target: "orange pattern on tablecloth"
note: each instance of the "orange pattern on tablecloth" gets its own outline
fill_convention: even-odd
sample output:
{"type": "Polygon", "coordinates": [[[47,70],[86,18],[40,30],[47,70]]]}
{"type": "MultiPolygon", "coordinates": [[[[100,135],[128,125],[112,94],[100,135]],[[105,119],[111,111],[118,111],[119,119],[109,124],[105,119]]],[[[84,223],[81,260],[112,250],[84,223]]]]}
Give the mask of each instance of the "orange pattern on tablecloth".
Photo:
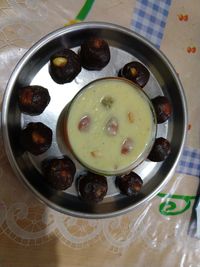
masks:
{"type": "Polygon", "coordinates": [[[187,14],[179,14],[177,15],[179,20],[179,21],[183,21],[184,22],[188,21],[189,17],[189,15],[187,14]]]}

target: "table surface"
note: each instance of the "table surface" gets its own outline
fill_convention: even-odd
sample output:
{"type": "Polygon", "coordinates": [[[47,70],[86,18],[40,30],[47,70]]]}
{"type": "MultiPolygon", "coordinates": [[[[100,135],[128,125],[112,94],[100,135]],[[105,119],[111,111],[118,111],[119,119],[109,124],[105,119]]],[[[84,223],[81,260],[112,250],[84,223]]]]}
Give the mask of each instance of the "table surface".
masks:
{"type": "Polygon", "coordinates": [[[0,0],[0,102],[1,104],[7,81],[14,67],[23,54],[40,38],[50,32],[67,24],[77,22],[77,20],[110,22],[130,28],[152,41],[168,58],[176,70],[183,85],[187,99],[189,120],[187,140],[183,153],[175,174],[161,192],[150,201],[129,213],[122,216],[109,219],[95,220],[79,219],[60,214],[41,203],[23,185],[15,176],[4,152],[2,140],[0,136],[0,238],[0,267],[33,267],[46,266],[50,267],[107,266],[150,266],[185,266],[195,267],[200,266],[200,241],[195,236],[196,225],[195,220],[191,220],[199,183],[200,157],[199,119],[200,109],[200,90],[198,90],[200,79],[199,71],[200,67],[199,45],[200,41],[199,29],[200,25],[199,12],[200,4],[199,0],[184,0],[180,1],[160,0],[117,0],[103,1],[43,0],[15,0],[0,0]],[[85,3],[85,8],[80,12],[85,3]]]}

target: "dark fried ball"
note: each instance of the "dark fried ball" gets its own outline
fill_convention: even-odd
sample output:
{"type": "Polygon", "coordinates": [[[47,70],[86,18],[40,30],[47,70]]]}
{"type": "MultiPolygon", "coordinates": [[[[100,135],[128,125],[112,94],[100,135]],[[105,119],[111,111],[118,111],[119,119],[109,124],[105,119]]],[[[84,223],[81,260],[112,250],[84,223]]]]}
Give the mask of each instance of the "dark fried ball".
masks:
{"type": "Polygon", "coordinates": [[[162,137],[156,139],[152,149],[148,157],[151,161],[158,162],[163,161],[167,158],[171,151],[171,147],[170,142],[166,139],[162,137]]]}
{"type": "Polygon", "coordinates": [[[71,159],[65,156],[66,157],[60,158],[55,158],[48,160],[44,161],[42,164],[42,168],[45,178],[45,179],[50,186],[57,190],[64,190],[68,188],[72,185],[76,171],[76,169],[75,165],[71,159]]]}
{"type": "Polygon", "coordinates": [[[81,65],[79,56],[73,51],[69,49],[64,49],[52,55],[50,59],[49,72],[52,78],[56,83],[61,84],[68,83],[70,82],[80,73],[81,69],[81,65]]]}
{"type": "Polygon", "coordinates": [[[157,121],[158,123],[162,123],[166,121],[171,116],[172,112],[172,107],[167,97],[163,96],[158,96],[153,99],[152,100],[153,105],[156,113],[157,121]]]}
{"type": "Polygon", "coordinates": [[[81,59],[81,63],[84,68],[90,70],[100,70],[106,66],[109,63],[110,59],[110,51],[108,43],[104,40],[96,37],[97,38],[93,37],[85,41],[81,46],[80,55],[81,59]]]}
{"type": "Polygon", "coordinates": [[[49,103],[50,101],[50,97],[49,93],[47,89],[41,86],[35,85],[31,86],[27,86],[22,88],[19,88],[18,93],[18,101],[20,110],[24,113],[31,115],[37,115],[41,114],[49,103]]]}
{"type": "Polygon", "coordinates": [[[41,122],[37,122],[35,123],[29,123],[26,128],[21,131],[20,142],[24,149],[28,151],[34,155],[38,155],[43,153],[48,150],[51,145],[52,141],[52,130],[41,122]]]}
{"type": "Polygon", "coordinates": [[[143,184],[142,178],[141,180],[140,176],[133,172],[129,172],[131,173],[121,176],[117,176],[116,179],[116,185],[120,190],[121,193],[130,196],[136,196],[141,190],[141,188],[143,184]]]}
{"type": "Polygon", "coordinates": [[[139,62],[138,62],[135,61],[127,63],[122,69],[120,69],[118,76],[121,77],[125,78],[132,81],[138,85],[143,88],[147,83],[149,79],[150,75],[149,71],[148,70],[144,65],[139,62]]]}
{"type": "Polygon", "coordinates": [[[96,174],[89,172],[88,173],[81,175],[78,178],[78,190],[81,197],[85,201],[93,203],[94,202],[96,203],[102,201],[107,192],[108,187],[106,177],[96,174]]]}

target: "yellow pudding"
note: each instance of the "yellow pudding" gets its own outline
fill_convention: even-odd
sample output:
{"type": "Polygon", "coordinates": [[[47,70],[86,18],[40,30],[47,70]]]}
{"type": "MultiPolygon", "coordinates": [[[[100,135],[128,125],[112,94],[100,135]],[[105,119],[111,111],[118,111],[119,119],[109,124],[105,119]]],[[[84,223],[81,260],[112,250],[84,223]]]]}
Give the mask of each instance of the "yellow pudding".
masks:
{"type": "Polygon", "coordinates": [[[137,166],[148,154],[154,141],[156,129],[155,116],[151,102],[144,92],[134,84],[127,80],[119,78],[103,78],[95,81],[89,84],[80,91],[74,98],[70,104],[67,114],[67,118],[64,122],[64,131],[71,149],[76,158],[86,167],[92,171],[107,175],[121,174],[137,166]]]}

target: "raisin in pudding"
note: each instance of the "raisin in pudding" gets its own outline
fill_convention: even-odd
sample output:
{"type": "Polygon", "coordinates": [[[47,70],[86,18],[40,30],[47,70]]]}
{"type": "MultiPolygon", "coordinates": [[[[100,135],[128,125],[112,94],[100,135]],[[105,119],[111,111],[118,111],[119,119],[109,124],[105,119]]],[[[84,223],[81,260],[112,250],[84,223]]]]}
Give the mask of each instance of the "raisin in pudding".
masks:
{"type": "Polygon", "coordinates": [[[64,131],[66,142],[69,146],[72,152],[79,162],[88,169],[99,174],[109,175],[122,174],[134,168],[147,157],[151,149],[155,139],[156,127],[155,113],[151,102],[144,92],[135,84],[125,79],[108,77],[108,78],[99,79],[92,82],[86,86],[75,96],[71,102],[64,120],[64,131]]]}

